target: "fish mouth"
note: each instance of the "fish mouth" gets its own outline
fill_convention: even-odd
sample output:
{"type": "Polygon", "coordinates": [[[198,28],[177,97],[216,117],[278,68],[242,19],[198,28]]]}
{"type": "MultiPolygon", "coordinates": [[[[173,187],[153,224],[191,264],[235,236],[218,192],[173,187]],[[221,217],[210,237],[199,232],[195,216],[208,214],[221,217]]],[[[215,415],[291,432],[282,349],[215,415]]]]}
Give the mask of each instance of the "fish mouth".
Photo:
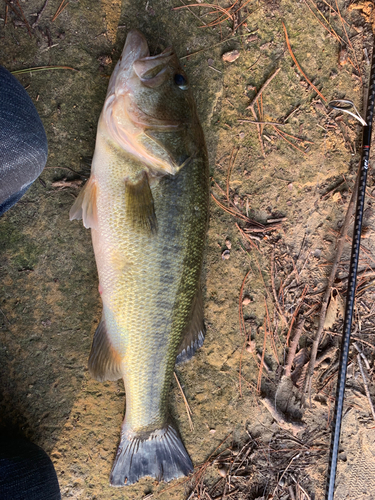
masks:
{"type": "Polygon", "coordinates": [[[102,113],[111,137],[120,147],[139,158],[144,162],[152,167],[155,173],[162,174],[168,173],[173,175],[179,171],[181,167],[177,165],[167,148],[153,136],[152,132],[177,132],[186,128],[186,124],[173,117],[154,116],[152,110],[142,109],[141,103],[137,101],[137,94],[140,86],[156,90],[171,74],[175,66],[179,68],[179,62],[173,49],[169,47],[159,54],[151,57],[145,36],[136,30],[131,30],[127,36],[123,51],[110,80],[107,96],[102,113]]]}
{"type": "Polygon", "coordinates": [[[167,48],[159,54],[151,57],[148,44],[143,34],[134,29],[128,33],[122,54],[114,72],[115,73],[113,84],[116,97],[126,96],[127,98],[129,113],[129,117],[135,126],[145,129],[164,130],[175,130],[181,128],[182,122],[175,120],[164,120],[143,111],[140,106],[136,103],[132,97],[137,86],[141,85],[150,88],[158,88],[169,76],[169,68],[170,64],[178,66],[179,65],[177,57],[172,47],[167,48]]]}

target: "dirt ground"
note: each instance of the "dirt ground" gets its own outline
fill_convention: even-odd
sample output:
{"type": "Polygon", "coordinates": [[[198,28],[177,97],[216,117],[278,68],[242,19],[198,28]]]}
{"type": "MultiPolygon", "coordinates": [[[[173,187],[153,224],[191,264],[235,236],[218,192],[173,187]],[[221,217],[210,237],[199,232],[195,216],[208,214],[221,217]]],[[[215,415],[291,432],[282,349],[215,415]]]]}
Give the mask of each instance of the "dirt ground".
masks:
{"type": "MultiPolygon", "coordinates": [[[[47,168],[22,200],[0,219],[0,426],[17,430],[45,449],[55,464],[63,498],[110,499],[323,499],[329,447],[329,427],[332,419],[352,225],[336,275],[313,380],[311,399],[300,405],[312,342],[317,332],[321,303],[355,180],[362,127],[352,118],[325,106],[330,99],[350,98],[361,111],[367,94],[372,46],[372,4],[305,0],[246,1],[205,3],[185,0],[98,1],[70,0],[59,14],[60,0],[49,0],[38,18],[46,0],[0,0],[0,63],[10,71],[46,66],[70,67],[17,74],[32,99],[45,126],[49,144],[47,168]],[[68,212],[89,172],[97,124],[109,78],[131,27],[145,33],[153,54],[172,44],[180,56],[194,92],[209,151],[213,193],[203,281],[207,332],[205,344],[192,361],[176,370],[191,410],[194,429],[190,428],[183,397],[174,381],[171,395],[171,411],[196,469],[193,477],[166,485],[146,478],[130,488],[114,489],[108,483],[124,412],[125,395],[122,381],[99,383],[89,377],[87,363],[91,339],[102,313],[90,234],[78,221],[68,221],[68,212]],[[290,377],[284,375],[288,352],[299,332],[290,377]],[[286,33],[300,69],[293,62],[286,40],[286,33]],[[249,121],[268,122],[259,126],[249,121]]],[[[358,363],[358,350],[351,348],[335,499],[375,499],[375,426],[358,363]]],[[[353,333],[371,393],[374,397],[375,317],[373,200],[375,195],[375,178],[370,164],[353,333]]]]}

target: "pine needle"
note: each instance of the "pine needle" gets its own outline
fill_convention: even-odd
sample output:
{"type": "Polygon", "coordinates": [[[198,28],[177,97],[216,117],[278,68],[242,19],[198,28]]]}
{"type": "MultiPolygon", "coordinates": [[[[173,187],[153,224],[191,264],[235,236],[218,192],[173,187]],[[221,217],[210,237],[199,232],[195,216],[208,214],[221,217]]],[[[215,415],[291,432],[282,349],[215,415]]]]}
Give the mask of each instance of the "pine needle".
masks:
{"type": "Polygon", "coordinates": [[[191,431],[195,430],[194,429],[194,426],[191,418],[192,412],[184,393],[181,385],[176,374],[176,372],[174,372],[174,375],[179,388],[183,398],[188,418],[191,431]]]}
{"type": "Polygon", "coordinates": [[[290,54],[298,69],[309,84],[322,99],[326,102],[327,102],[327,100],[323,95],[313,84],[308,78],[302,70],[298,62],[293,53],[289,40],[286,28],[284,23],[282,22],[283,27],[286,39],[287,46],[290,54]]]}
{"type": "Polygon", "coordinates": [[[11,71],[12,74],[20,74],[37,72],[41,71],[54,70],[59,70],[66,69],[78,72],[79,70],[76,69],[72,67],[66,66],[43,66],[39,67],[28,68],[17,70],[11,71]]]}

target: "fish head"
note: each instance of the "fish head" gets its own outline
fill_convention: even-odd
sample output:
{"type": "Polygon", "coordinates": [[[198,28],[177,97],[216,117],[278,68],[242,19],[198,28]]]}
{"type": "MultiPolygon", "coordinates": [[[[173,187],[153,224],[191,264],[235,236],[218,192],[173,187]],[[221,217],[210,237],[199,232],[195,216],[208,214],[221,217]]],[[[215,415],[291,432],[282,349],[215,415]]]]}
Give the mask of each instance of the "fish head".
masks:
{"type": "Polygon", "coordinates": [[[156,174],[174,174],[194,156],[203,136],[197,116],[195,104],[186,74],[183,70],[173,49],[169,47],[158,55],[150,56],[148,45],[143,35],[135,29],[128,34],[122,54],[111,77],[102,116],[106,123],[111,139],[124,149],[135,155],[156,174]]]}

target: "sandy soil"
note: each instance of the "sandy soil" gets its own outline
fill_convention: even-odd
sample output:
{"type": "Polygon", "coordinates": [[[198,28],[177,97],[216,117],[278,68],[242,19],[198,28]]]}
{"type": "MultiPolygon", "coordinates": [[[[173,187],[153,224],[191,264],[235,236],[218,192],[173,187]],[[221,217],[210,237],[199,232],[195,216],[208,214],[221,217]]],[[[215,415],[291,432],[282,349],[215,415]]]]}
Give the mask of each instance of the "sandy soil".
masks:
{"type": "MultiPolygon", "coordinates": [[[[75,68],[25,73],[17,76],[33,100],[44,123],[49,143],[49,157],[45,171],[24,198],[0,219],[0,424],[23,433],[49,453],[56,467],[63,498],[92,499],[278,498],[283,499],[323,499],[337,368],[337,352],[342,324],[341,304],[345,297],[350,241],[349,236],[338,271],[319,355],[325,356],[315,372],[311,405],[299,406],[312,341],[317,329],[320,305],[354,183],[362,128],[351,117],[328,109],[323,99],[348,98],[361,110],[369,76],[369,57],[372,52],[372,5],[365,1],[361,9],[348,9],[348,2],[338,2],[345,25],[337,13],[337,4],[319,3],[320,15],[313,3],[309,4],[319,21],[303,1],[238,2],[231,12],[242,6],[235,16],[214,26],[206,26],[218,17],[213,7],[196,6],[194,2],[151,0],[135,2],[74,0],[52,21],[61,1],[50,0],[29,35],[22,19],[0,2],[0,63],[10,70],[57,65],[75,68]],[[194,90],[210,156],[213,195],[233,214],[226,212],[212,200],[203,283],[207,332],[205,343],[192,362],[176,370],[192,411],[193,431],[190,427],[181,393],[174,382],[170,409],[197,470],[193,478],[168,485],[147,479],[134,486],[118,490],[108,486],[108,477],[116,449],[126,400],[122,381],[102,384],[91,379],[86,368],[91,339],[102,313],[89,231],[67,217],[81,181],[87,179],[94,147],[96,126],[109,78],[130,28],[138,28],[147,36],[153,54],[172,44],[181,58],[194,90]],[[286,335],[294,336],[299,318],[305,321],[293,366],[292,379],[282,378],[287,352],[286,335]],[[286,27],[292,49],[305,74],[323,95],[319,97],[297,68],[288,51],[282,21],[286,27]],[[266,397],[290,423],[275,419],[264,404],[266,397]],[[252,111],[248,107],[264,83],[280,68],[265,90],[252,111]],[[282,123],[277,129],[265,123],[260,140],[256,125],[242,120],[282,123]],[[224,62],[222,55],[235,49],[240,53],[234,62],[224,62]],[[269,227],[255,233],[245,216],[269,227]],[[244,328],[239,325],[239,304],[243,306],[244,328]],[[172,10],[190,2],[190,9],[172,10]],[[346,42],[340,44],[333,32],[346,42]]],[[[353,346],[351,356],[337,482],[337,499],[375,499],[374,425],[353,346]]],[[[366,370],[372,395],[374,351],[373,224],[374,174],[370,168],[363,245],[355,317],[355,337],[370,365],[366,370]]],[[[31,27],[45,0],[21,0],[20,5],[31,27]]],[[[219,4],[226,9],[231,4],[220,0],[219,4]]]]}

